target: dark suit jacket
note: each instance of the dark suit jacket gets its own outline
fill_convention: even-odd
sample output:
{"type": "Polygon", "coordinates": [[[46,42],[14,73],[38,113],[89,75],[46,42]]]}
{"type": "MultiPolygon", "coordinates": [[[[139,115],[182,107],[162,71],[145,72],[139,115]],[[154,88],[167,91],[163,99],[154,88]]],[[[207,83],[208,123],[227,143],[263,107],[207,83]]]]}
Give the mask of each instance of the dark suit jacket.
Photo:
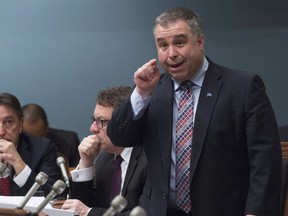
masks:
{"type": "MultiPolygon", "coordinates": [[[[72,182],[71,186],[72,190],[72,198],[81,200],[83,202],[87,205],[93,207],[88,215],[102,215],[110,206],[110,191],[113,168],[114,167],[113,162],[114,154],[107,153],[103,151],[99,156],[95,164],[95,168],[94,189],[93,186],[93,181],[85,182],[72,182]]],[[[122,192],[122,196],[124,196],[128,202],[128,206],[123,210],[123,215],[128,215],[129,211],[139,204],[139,200],[143,192],[143,188],[146,180],[147,170],[147,161],[144,150],[140,147],[133,148],[130,160],[125,178],[122,192]]]]}
{"type": "MultiPolygon", "coordinates": [[[[60,177],[60,170],[56,163],[56,146],[49,140],[45,138],[40,137],[36,137],[26,133],[21,133],[19,141],[17,148],[18,153],[19,153],[23,160],[32,170],[32,171],[27,181],[24,186],[20,188],[12,179],[10,182],[10,191],[12,196],[24,196],[29,191],[31,187],[35,182],[35,178],[38,173],[42,171],[42,172],[46,173],[49,177],[45,185],[41,186],[37,191],[44,191],[45,197],[51,190],[53,185],[60,177]]],[[[11,176],[15,176],[13,171],[11,176]]]]}
{"type": "Polygon", "coordinates": [[[48,132],[46,136],[47,138],[51,140],[55,143],[57,148],[57,152],[59,152],[63,154],[67,157],[69,164],[70,167],[75,167],[78,165],[80,157],[79,154],[78,150],[79,140],[77,133],[71,131],[49,128],[48,132]]]}
{"type": "MultiPolygon", "coordinates": [[[[264,84],[259,76],[229,69],[215,64],[209,60],[209,66],[201,88],[194,126],[191,163],[191,184],[192,216],[204,216],[213,215],[242,216],[247,213],[265,216],[278,215],[281,180],[281,152],[276,122],[272,108],[265,91],[264,84]]],[[[144,190],[144,194],[141,204],[150,216],[166,215],[166,211],[168,203],[171,156],[171,140],[173,104],[173,82],[168,75],[164,74],[153,92],[149,106],[141,119],[133,120],[133,113],[130,100],[125,101],[114,113],[107,130],[112,142],[116,145],[132,146],[136,143],[143,143],[149,164],[147,185],[144,190]]]]}
{"type": "Polygon", "coordinates": [[[279,127],[280,142],[281,141],[288,141],[288,125],[284,126],[279,127]]]}

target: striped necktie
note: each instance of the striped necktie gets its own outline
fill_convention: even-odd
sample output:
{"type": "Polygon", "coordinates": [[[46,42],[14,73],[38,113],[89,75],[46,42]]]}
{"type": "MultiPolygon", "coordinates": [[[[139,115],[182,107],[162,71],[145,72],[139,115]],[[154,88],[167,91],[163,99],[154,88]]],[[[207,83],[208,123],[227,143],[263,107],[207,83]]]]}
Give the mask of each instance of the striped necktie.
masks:
{"type": "Polygon", "coordinates": [[[192,87],[193,83],[190,81],[182,82],[179,88],[182,90],[181,96],[179,102],[177,119],[176,128],[176,203],[178,207],[187,213],[189,213],[191,209],[190,188],[190,165],[192,145],[193,127],[193,100],[192,87]]]}

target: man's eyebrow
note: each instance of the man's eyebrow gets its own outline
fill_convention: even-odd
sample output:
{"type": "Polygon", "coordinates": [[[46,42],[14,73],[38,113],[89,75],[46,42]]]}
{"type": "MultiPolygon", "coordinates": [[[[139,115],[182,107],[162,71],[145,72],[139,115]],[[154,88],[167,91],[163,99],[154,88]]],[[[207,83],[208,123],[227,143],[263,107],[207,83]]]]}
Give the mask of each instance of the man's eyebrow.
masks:
{"type": "MultiPolygon", "coordinates": [[[[172,39],[184,38],[188,37],[187,36],[183,34],[179,34],[174,36],[173,35],[172,39]]],[[[155,41],[160,42],[166,39],[159,37],[161,38],[156,38],[158,39],[155,41]]]]}
{"type": "Polygon", "coordinates": [[[164,38],[157,38],[156,42],[157,40],[157,42],[161,42],[165,40],[164,38]]]}
{"type": "Polygon", "coordinates": [[[10,115],[7,116],[2,119],[14,119],[14,116],[10,115]]]}
{"type": "Polygon", "coordinates": [[[181,38],[187,38],[187,35],[182,34],[178,34],[180,35],[176,35],[175,37],[172,37],[176,39],[181,38]]]}

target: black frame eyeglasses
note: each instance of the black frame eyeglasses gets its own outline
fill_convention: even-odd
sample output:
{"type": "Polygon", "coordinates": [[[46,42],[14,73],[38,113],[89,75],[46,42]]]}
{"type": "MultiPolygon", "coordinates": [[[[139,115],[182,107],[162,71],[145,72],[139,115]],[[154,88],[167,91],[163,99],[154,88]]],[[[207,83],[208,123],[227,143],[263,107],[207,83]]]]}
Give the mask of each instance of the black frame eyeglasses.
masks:
{"type": "Polygon", "coordinates": [[[91,118],[93,124],[96,123],[97,127],[100,129],[104,127],[108,127],[107,126],[110,120],[94,119],[96,118],[92,117],[91,118]]]}

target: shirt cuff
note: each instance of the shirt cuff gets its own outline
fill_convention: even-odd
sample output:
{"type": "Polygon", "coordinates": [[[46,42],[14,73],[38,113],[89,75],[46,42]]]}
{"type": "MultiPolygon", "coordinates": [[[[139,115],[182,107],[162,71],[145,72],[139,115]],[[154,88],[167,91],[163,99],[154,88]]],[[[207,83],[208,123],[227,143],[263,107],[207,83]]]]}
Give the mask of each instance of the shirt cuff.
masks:
{"type": "Polygon", "coordinates": [[[24,169],[16,176],[13,179],[16,184],[21,188],[27,181],[32,171],[31,169],[27,164],[24,169]]]}
{"type": "Polygon", "coordinates": [[[74,182],[81,182],[93,180],[94,176],[94,166],[90,166],[92,167],[82,169],[78,169],[78,166],[76,169],[71,171],[71,175],[73,183],[74,182]]]}
{"type": "Polygon", "coordinates": [[[90,212],[92,208],[89,208],[88,213],[87,211],[87,216],[89,216],[89,212],[90,212]]]}
{"type": "Polygon", "coordinates": [[[145,109],[148,105],[151,99],[151,96],[147,97],[143,97],[138,93],[136,89],[134,89],[132,93],[130,98],[133,111],[135,116],[137,116],[140,112],[141,110],[145,109]]]}

